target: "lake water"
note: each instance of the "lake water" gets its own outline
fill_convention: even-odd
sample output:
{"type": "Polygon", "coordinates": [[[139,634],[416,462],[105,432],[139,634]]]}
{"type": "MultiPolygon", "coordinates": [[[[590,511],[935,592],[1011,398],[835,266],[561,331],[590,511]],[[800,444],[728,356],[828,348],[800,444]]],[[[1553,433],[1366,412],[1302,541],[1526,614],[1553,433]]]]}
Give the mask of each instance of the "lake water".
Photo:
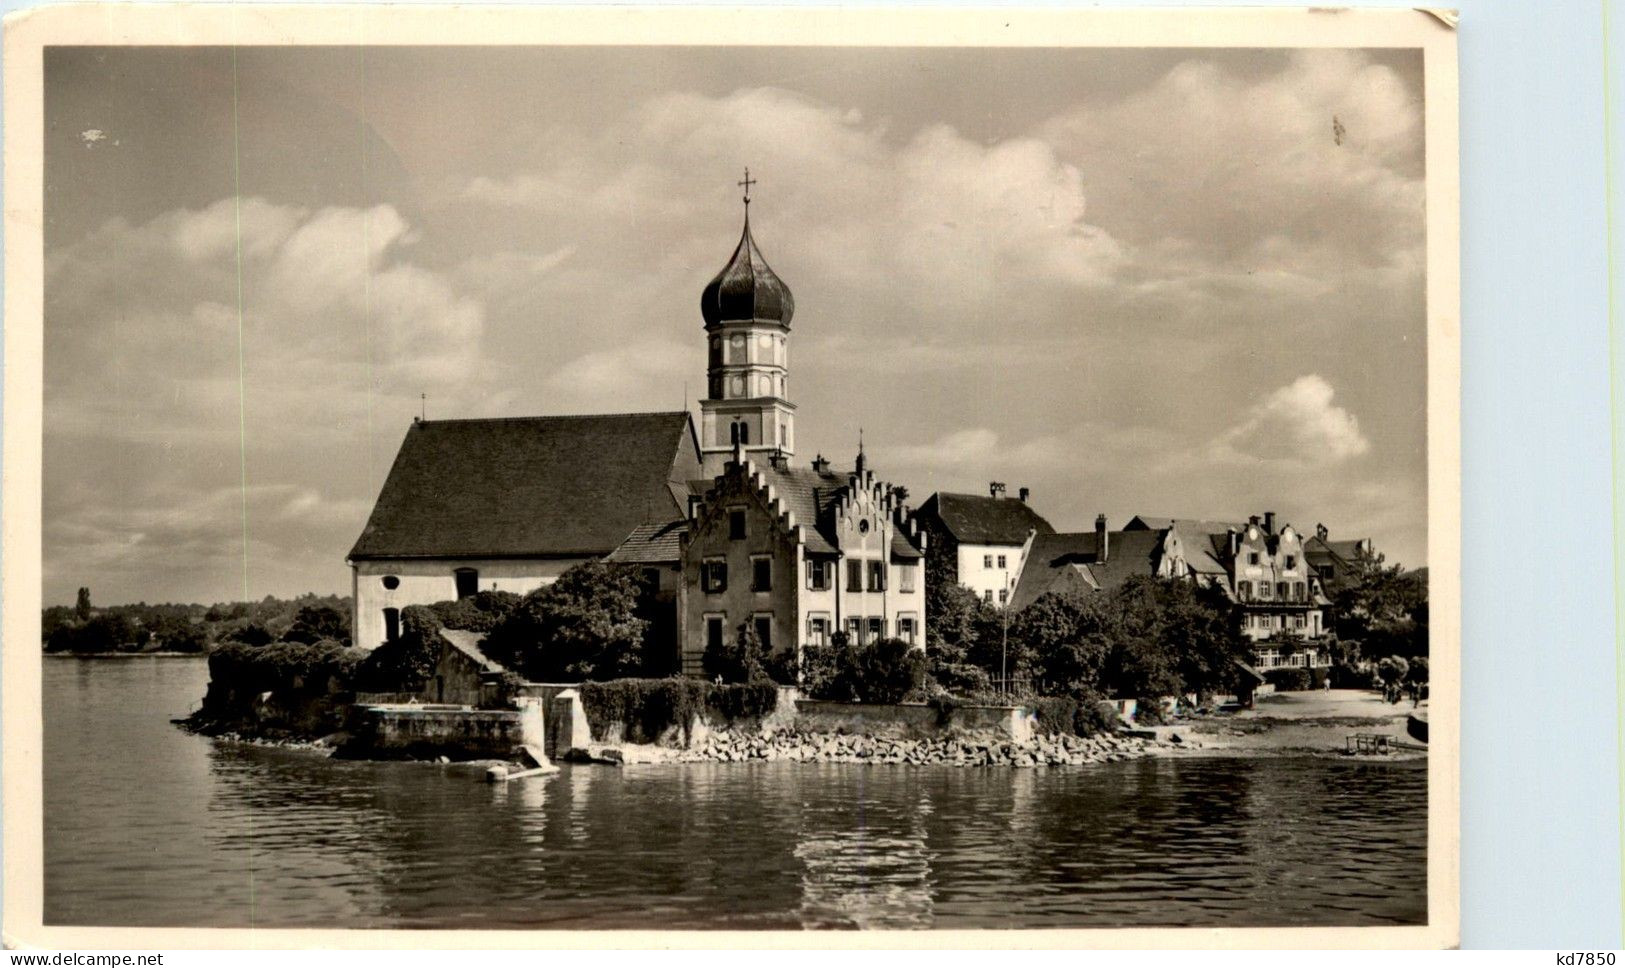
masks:
{"type": "Polygon", "coordinates": [[[334,761],[304,752],[219,743],[185,734],[167,722],[194,709],[207,681],[206,664],[196,659],[44,660],[45,923],[136,926],[525,928],[990,928],[1161,925],[1246,926],[1422,923],[1425,919],[1425,763],[1379,764],[1308,758],[1147,760],[1087,767],[1016,769],[757,763],[565,768],[556,776],[491,786],[471,767],[334,761]]]}

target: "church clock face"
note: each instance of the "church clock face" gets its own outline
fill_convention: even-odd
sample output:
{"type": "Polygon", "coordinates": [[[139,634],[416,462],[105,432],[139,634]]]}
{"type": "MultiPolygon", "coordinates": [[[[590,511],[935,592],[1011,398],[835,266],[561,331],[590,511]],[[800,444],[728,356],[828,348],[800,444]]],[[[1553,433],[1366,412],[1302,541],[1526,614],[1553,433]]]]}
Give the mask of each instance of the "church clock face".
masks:
{"type": "Polygon", "coordinates": [[[870,529],[870,525],[868,519],[860,519],[858,523],[858,530],[860,534],[867,534],[870,529]]]}

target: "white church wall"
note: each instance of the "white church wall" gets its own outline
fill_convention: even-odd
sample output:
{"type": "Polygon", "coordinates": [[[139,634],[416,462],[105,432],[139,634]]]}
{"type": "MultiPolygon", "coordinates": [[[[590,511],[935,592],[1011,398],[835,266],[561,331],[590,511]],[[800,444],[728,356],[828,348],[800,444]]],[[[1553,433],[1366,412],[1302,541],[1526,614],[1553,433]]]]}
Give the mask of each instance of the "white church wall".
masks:
{"type": "Polygon", "coordinates": [[[424,605],[455,599],[457,594],[455,573],[457,569],[470,568],[477,572],[477,591],[500,590],[522,595],[553,582],[567,569],[594,558],[542,559],[432,559],[368,560],[352,563],[355,610],[353,618],[353,640],[355,645],[370,649],[382,644],[386,638],[385,609],[403,609],[411,605],[424,605]],[[386,587],[385,578],[395,578],[394,589],[386,587]]]}

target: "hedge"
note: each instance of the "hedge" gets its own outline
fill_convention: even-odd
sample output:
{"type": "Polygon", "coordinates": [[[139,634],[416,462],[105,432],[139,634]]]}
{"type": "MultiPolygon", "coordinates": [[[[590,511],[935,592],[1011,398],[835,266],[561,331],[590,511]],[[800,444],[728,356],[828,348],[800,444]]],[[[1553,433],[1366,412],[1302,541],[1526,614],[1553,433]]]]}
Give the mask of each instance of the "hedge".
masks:
{"type": "Polygon", "coordinates": [[[772,713],[777,706],[778,688],[771,682],[716,684],[688,678],[675,677],[663,679],[623,679],[583,683],[580,688],[583,708],[594,738],[603,739],[611,723],[622,723],[626,742],[653,743],[674,726],[681,729],[685,746],[690,740],[694,717],[707,710],[727,720],[761,719],[772,713]]]}
{"type": "Polygon", "coordinates": [[[1119,722],[1115,708],[1101,696],[1085,696],[1081,698],[1065,697],[1040,697],[1030,702],[1035,714],[1038,733],[1045,735],[1065,735],[1088,736],[1115,730],[1119,722]]]}
{"type": "Polygon", "coordinates": [[[260,691],[279,688],[292,688],[297,683],[308,688],[330,676],[338,678],[342,686],[348,686],[358,666],[368,655],[367,651],[328,639],[312,644],[282,642],[259,646],[230,642],[222,644],[209,657],[210,681],[226,688],[249,686],[260,691]]]}

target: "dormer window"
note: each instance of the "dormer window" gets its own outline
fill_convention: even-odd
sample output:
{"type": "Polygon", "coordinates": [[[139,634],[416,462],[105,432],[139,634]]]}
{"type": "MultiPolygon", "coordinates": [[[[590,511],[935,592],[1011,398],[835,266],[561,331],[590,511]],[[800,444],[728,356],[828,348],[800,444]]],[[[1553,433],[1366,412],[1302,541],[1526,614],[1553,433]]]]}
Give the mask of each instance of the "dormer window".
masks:
{"type": "Polygon", "coordinates": [[[1295,555],[1287,555],[1285,558],[1285,568],[1290,571],[1296,567],[1297,560],[1295,555]]]}

